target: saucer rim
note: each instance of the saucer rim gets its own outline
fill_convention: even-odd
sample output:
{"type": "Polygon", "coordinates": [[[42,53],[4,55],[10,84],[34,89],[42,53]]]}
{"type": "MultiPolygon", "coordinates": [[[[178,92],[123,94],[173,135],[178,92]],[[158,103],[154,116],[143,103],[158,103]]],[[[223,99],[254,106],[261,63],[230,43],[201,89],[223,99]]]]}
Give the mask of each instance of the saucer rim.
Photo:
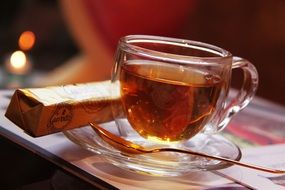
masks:
{"type": "MultiPolygon", "coordinates": [[[[134,164],[138,164],[142,166],[150,164],[155,164],[154,168],[160,169],[163,168],[170,171],[176,168],[176,171],[170,172],[172,174],[162,176],[175,176],[191,172],[200,171],[209,171],[223,169],[232,166],[232,164],[227,163],[219,161],[215,164],[210,165],[202,167],[203,166],[201,163],[200,168],[197,166],[193,168],[189,167],[189,171],[178,171],[178,168],[171,167],[167,168],[168,165],[164,165],[153,161],[157,161],[153,159],[152,160],[150,155],[143,155],[143,157],[140,155],[129,155],[121,152],[108,144],[101,139],[89,125],[87,125],[80,128],[70,129],[72,130],[64,131],[63,133],[70,141],[91,152],[101,156],[110,163],[114,165],[133,172],[140,173],[144,171],[134,171],[124,165],[134,164]],[[90,139],[92,139],[97,145],[91,144],[80,138],[77,133],[78,131],[80,132],[87,129],[94,132],[87,135],[94,137],[90,139]],[[102,147],[102,145],[98,144],[98,140],[95,139],[100,139],[101,143],[103,142],[106,147],[102,147]],[[144,156],[146,159],[142,159],[144,156]],[[156,164],[160,164],[159,167],[156,164]]],[[[234,152],[238,155],[234,158],[235,157],[229,158],[238,161],[242,158],[242,154],[241,150],[238,145],[232,142],[226,138],[219,134],[211,135],[211,138],[215,139],[213,137],[222,139],[224,142],[230,144],[229,146],[233,146],[236,150],[234,152]]],[[[181,162],[178,164],[185,164],[189,165],[189,162],[181,162]]],[[[176,162],[169,162],[172,163],[178,163],[176,162]]],[[[152,175],[152,173],[149,174],[152,175]]],[[[102,125],[104,124],[99,124],[102,125]]]]}

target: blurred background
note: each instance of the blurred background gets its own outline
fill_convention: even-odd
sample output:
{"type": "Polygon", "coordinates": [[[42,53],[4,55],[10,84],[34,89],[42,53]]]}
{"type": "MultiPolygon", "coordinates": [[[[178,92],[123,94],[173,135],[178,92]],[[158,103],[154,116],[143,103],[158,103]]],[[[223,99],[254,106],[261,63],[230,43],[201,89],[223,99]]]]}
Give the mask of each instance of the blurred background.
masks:
{"type": "MultiPolygon", "coordinates": [[[[260,96],[278,103],[285,105],[284,91],[285,83],[285,0],[253,0],[249,1],[243,0],[234,0],[230,1],[224,0],[209,1],[193,1],[191,11],[183,32],[174,37],[180,37],[210,43],[224,48],[236,55],[248,59],[256,66],[260,76],[260,84],[257,94],[260,96]]],[[[35,80],[44,73],[52,71],[62,65],[80,52],[79,47],[73,38],[62,11],[62,5],[59,1],[51,0],[10,0],[2,2],[0,9],[0,66],[1,70],[0,83],[1,88],[14,88],[20,86],[29,86],[29,80],[35,80]],[[30,63],[29,67],[22,70],[18,69],[19,65],[14,65],[16,68],[10,68],[6,63],[12,60],[12,56],[17,50],[21,50],[26,57],[26,62],[30,63]]],[[[233,85],[238,87],[241,77],[234,77],[233,85]]],[[[19,52],[13,56],[15,60],[23,55],[19,52]]]]}

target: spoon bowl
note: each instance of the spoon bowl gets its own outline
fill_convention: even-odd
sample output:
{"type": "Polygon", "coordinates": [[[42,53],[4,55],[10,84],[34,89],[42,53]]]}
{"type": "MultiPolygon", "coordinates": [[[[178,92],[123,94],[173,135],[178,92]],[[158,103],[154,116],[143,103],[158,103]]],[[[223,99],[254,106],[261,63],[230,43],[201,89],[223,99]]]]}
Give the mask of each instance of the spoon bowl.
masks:
{"type": "Polygon", "coordinates": [[[132,155],[141,154],[148,154],[162,152],[173,152],[194,155],[192,156],[197,156],[202,157],[208,159],[215,160],[228,163],[228,164],[237,165],[244,167],[270,173],[279,174],[284,174],[285,172],[285,171],[276,169],[269,168],[242,162],[223,157],[218,156],[210,155],[204,153],[188,150],[179,149],[173,148],[159,148],[147,149],[140,145],[134,143],[118,136],[108,131],[94,123],[90,123],[90,125],[94,130],[97,134],[100,137],[107,143],[116,149],[120,151],[125,154],[134,154],[132,155]]]}

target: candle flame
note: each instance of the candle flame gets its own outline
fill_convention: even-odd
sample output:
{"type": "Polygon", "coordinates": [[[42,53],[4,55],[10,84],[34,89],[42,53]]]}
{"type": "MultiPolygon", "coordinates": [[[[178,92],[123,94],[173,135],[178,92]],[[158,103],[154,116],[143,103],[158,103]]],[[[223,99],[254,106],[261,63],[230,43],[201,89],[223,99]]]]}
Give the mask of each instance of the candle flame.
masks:
{"type": "Polygon", "coordinates": [[[26,31],[22,33],[19,38],[18,44],[20,48],[21,49],[26,51],[31,49],[34,46],[36,38],[34,33],[31,31],[26,31]]]}

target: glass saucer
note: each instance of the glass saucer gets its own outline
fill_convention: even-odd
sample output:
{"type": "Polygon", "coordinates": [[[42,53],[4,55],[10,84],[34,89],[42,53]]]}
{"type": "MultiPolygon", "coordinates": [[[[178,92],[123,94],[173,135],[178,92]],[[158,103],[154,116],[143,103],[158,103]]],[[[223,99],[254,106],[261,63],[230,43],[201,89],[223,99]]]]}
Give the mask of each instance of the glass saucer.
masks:
{"type": "MultiPolygon", "coordinates": [[[[112,164],[124,169],[138,173],[159,176],[177,176],[186,174],[190,172],[215,170],[225,168],[230,166],[230,164],[218,161],[190,155],[186,154],[169,152],[164,152],[148,154],[132,155],[127,155],[112,147],[101,139],[90,126],[85,126],[87,127],[78,128],[63,132],[71,141],[92,152],[99,154],[112,164]]],[[[178,148],[189,149],[213,155],[224,157],[231,159],[238,160],[241,158],[241,152],[238,146],[234,144],[220,135],[212,135],[210,136],[202,134],[198,134],[194,138],[179,145],[178,148]]],[[[165,146],[166,145],[156,144],[151,142],[141,137],[133,130],[128,129],[128,136],[123,138],[149,148],[165,146]]],[[[120,135],[115,122],[108,122],[110,123],[100,124],[100,126],[117,135],[120,135]]]]}

